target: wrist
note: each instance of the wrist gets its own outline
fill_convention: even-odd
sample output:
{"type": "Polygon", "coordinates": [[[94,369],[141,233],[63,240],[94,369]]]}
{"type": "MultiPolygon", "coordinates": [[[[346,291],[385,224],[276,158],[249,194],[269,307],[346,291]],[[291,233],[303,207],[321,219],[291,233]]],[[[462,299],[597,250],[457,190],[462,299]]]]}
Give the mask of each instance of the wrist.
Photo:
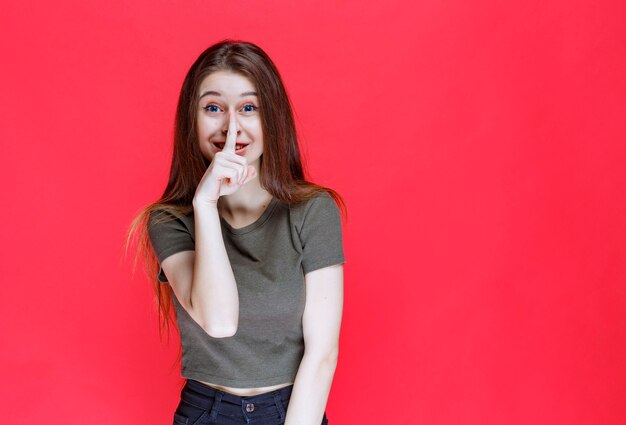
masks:
{"type": "Polygon", "coordinates": [[[206,199],[199,199],[195,197],[194,198],[192,202],[192,205],[194,209],[217,209],[217,198],[216,200],[206,199]]]}

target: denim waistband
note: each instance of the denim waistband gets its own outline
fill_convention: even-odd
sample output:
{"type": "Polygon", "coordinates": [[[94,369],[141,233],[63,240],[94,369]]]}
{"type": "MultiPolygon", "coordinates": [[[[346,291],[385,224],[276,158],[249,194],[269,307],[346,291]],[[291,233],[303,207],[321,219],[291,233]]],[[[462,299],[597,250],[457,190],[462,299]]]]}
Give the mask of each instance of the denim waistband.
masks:
{"type": "MultiPolygon", "coordinates": [[[[214,388],[195,380],[188,379],[181,393],[181,399],[192,405],[205,410],[203,416],[209,418],[210,422],[219,422],[216,417],[227,417],[229,421],[237,420],[243,423],[267,423],[263,421],[273,417],[268,423],[274,423],[277,419],[281,424],[285,421],[286,413],[293,387],[293,384],[279,389],[251,396],[240,396],[214,388]]],[[[328,425],[328,419],[324,413],[321,424],[328,425]]]]}
{"type": "Polygon", "coordinates": [[[293,388],[293,384],[287,386],[279,389],[251,396],[240,396],[224,391],[212,387],[197,381],[188,378],[183,391],[183,398],[190,398],[200,407],[204,407],[207,403],[202,400],[206,398],[212,399],[219,395],[221,400],[235,404],[240,405],[244,402],[260,404],[265,400],[273,402],[277,394],[283,400],[289,400],[293,388]],[[194,391],[185,391],[186,387],[194,391]],[[194,392],[199,394],[194,394],[194,392]]]}
{"type": "Polygon", "coordinates": [[[181,393],[181,399],[193,405],[206,410],[212,421],[215,421],[219,412],[232,417],[234,415],[243,419],[247,422],[255,418],[259,418],[268,414],[274,414],[278,413],[281,422],[284,421],[286,413],[285,409],[289,401],[293,386],[293,384],[279,389],[251,396],[240,396],[224,391],[220,390],[191,379],[188,379],[181,393]]]}

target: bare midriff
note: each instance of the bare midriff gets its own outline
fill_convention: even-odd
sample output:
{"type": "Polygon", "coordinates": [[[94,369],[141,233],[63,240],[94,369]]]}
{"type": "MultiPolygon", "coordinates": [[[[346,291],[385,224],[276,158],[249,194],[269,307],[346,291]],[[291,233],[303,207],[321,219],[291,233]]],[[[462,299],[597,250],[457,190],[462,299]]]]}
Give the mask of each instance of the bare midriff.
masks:
{"type": "Polygon", "coordinates": [[[255,388],[241,388],[225,387],[214,384],[208,382],[198,381],[206,385],[216,389],[240,396],[252,396],[279,389],[294,384],[290,383],[279,384],[272,386],[263,387],[255,388]]]}

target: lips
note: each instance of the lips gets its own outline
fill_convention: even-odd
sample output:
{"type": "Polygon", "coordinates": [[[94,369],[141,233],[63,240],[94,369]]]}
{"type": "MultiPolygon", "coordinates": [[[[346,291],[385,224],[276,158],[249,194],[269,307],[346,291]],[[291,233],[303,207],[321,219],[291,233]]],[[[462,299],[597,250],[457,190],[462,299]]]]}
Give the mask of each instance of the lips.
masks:
{"type": "MultiPolygon", "coordinates": [[[[242,151],[250,144],[248,143],[240,142],[236,142],[236,146],[235,148],[236,152],[242,151]]],[[[224,148],[225,142],[213,142],[213,144],[218,150],[222,150],[224,148]]]]}

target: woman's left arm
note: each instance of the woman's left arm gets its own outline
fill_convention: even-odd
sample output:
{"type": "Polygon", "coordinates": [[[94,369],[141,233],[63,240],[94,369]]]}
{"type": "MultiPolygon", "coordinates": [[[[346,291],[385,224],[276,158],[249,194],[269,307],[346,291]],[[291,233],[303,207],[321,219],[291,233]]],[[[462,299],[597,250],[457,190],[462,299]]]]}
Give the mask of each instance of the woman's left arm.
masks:
{"type": "Polygon", "coordinates": [[[296,376],[284,425],[320,425],[322,421],[335,370],[337,364],[339,337],[343,305],[343,264],[338,264],[309,272],[305,275],[306,301],[303,317],[303,331],[305,347],[305,352],[296,376]]]}

